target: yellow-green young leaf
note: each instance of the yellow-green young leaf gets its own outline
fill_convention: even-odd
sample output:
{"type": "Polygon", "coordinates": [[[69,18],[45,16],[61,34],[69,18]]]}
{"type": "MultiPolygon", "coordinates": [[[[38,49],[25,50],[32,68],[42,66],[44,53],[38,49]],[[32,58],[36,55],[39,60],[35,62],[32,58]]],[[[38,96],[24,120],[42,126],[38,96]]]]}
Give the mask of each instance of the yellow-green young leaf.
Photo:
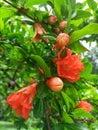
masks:
{"type": "Polygon", "coordinates": [[[84,70],[80,73],[81,77],[88,78],[88,77],[92,71],[92,64],[88,61],[89,60],[85,58],[83,61],[84,65],[84,70]]]}
{"type": "Polygon", "coordinates": [[[92,14],[90,12],[81,10],[78,10],[77,12],[76,19],[83,18],[88,18],[92,16],[92,14]]]}
{"type": "Polygon", "coordinates": [[[34,5],[43,4],[47,2],[47,0],[27,0],[26,5],[25,3],[25,7],[30,7],[34,5]]]}
{"type": "Polygon", "coordinates": [[[3,30],[4,26],[4,23],[1,17],[0,20],[0,31],[3,30]]]}
{"type": "Polygon", "coordinates": [[[70,43],[72,43],[78,40],[87,35],[94,34],[98,34],[98,24],[96,23],[92,23],[86,26],[80,30],[74,31],[71,35],[70,39],[70,43]]]}
{"type": "Polygon", "coordinates": [[[0,18],[6,18],[10,17],[14,14],[14,10],[12,8],[2,7],[0,9],[0,18]]]}
{"type": "Polygon", "coordinates": [[[89,6],[92,10],[96,10],[97,8],[97,3],[93,0],[87,0],[87,2],[89,6]]]}

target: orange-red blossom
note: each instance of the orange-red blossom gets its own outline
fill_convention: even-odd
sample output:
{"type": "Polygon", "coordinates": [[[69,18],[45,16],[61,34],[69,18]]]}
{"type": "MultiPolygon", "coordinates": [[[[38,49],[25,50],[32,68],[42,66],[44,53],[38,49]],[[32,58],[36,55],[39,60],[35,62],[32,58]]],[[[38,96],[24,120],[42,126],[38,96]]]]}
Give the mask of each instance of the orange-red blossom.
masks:
{"type": "Polygon", "coordinates": [[[77,104],[77,108],[84,108],[86,112],[90,112],[92,110],[91,105],[91,104],[86,101],[80,101],[78,105],[77,104]]]}
{"type": "Polygon", "coordinates": [[[36,93],[36,87],[38,84],[39,83],[34,83],[31,85],[21,89],[17,92],[9,95],[7,98],[7,104],[9,104],[12,109],[15,110],[16,114],[21,115],[26,121],[28,118],[30,110],[33,108],[32,102],[36,93]]]}
{"type": "Polygon", "coordinates": [[[80,79],[80,75],[79,75],[81,71],[85,70],[84,69],[84,66],[80,59],[81,58],[80,55],[74,55],[76,54],[72,55],[72,51],[70,49],[66,48],[66,52],[67,54],[63,57],[61,59],[60,55],[65,48],[62,48],[58,53],[58,57],[56,61],[57,69],[58,76],[59,76],[66,79],[71,82],[75,82],[80,79]]]}

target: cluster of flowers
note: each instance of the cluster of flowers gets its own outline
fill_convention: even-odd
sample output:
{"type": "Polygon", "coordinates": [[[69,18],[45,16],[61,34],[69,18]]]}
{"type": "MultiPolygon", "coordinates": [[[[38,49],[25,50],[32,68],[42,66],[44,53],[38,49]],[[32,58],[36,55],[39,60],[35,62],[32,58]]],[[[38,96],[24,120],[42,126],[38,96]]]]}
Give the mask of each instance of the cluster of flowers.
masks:
{"type": "MultiPolygon", "coordinates": [[[[80,72],[84,70],[84,66],[82,62],[81,63],[80,55],[78,55],[72,54],[72,50],[70,50],[67,46],[68,43],[69,45],[70,39],[69,35],[63,32],[60,32],[56,39],[56,43],[53,47],[52,49],[56,49],[59,48],[59,50],[57,54],[57,56],[54,60],[54,64],[56,65],[57,69],[57,73],[59,77],[51,77],[47,79],[46,78],[46,83],[49,88],[53,91],[56,92],[60,91],[63,87],[63,82],[61,78],[64,78],[70,82],[75,82],[80,79],[80,72]],[[64,51],[67,53],[62,56],[64,57],[61,57],[61,53],[64,51]]],[[[21,89],[21,90],[15,93],[8,96],[7,99],[7,104],[8,104],[14,109],[17,114],[22,116],[24,119],[28,119],[29,113],[33,106],[32,102],[33,102],[35,94],[36,94],[36,87],[37,87],[39,83],[35,82],[32,82],[32,85],[26,87],[21,89]]],[[[35,23],[35,34],[33,38],[32,37],[32,41],[34,40],[38,43],[39,40],[41,39],[46,41],[46,43],[48,39],[47,38],[43,38],[40,36],[46,33],[46,31],[45,30],[40,23],[35,23]]],[[[79,108],[85,108],[86,113],[91,111],[91,105],[86,101],[80,101],[80,103],[76,106],[79,108]]],[[[51,24],[55,24],[55,23],[57,20],[58,19],[54,16],[49,16],[48,20],[50,23],[51,24]]],[[[67,23],[66,21],[62,21],[61,23],[60,21],[59,27],[61,31],[65,29],[67,23]]]]}

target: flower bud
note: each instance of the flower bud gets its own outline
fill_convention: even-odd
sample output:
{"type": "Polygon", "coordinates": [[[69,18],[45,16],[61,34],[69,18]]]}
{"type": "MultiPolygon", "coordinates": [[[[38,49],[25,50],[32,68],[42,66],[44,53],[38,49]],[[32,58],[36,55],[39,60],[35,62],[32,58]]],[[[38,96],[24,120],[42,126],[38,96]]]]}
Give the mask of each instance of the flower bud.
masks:
{"type": "Polygon", "coordinates": [[[56,43],[59,44],[57,45],[62,47],[68,44],[70,39],[69,35],[65,33],[61,33],[57,36],[56,41],[56,43]]]}
{"type": "Polygon", "coordinates": [[[60,92],[58,91],[62,90],[63,86],[63,81],[58,77],[53,77],[49,78],[46,82],[46,83],[51,90],[55,92],[60,92]]]}
{"type": "Polygon", "coordinates": [[[56,23],[57,21],[57,17],[54,15],[50,15],[48,18],[49,25],[50,23],[51,25],[56,23]]]}
{"type": "Polygon", "coordinates": [[[60,29],[58,28],[54,28],[54,33],[58,34],[60,31],[60,29]]]}
{"type": "Polygon", "coordinates": [[[62,32],[65,28],[67,24],[67,21],[62,21],[59,23],[59,27],[62,32]]]}

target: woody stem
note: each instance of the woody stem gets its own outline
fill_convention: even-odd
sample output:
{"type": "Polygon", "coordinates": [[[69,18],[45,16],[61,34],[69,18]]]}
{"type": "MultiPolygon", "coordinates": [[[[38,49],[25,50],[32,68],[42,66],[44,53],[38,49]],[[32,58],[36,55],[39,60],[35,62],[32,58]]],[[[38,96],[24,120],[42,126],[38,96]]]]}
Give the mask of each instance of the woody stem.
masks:
{"type": "Polygon", "coordinates": [[[50,116],[47,104],[46,98],[44,98],[45,109],[45,113],[47,125],[48,130],[51,130],[50,123],[50,121],[49,114],[50,116]]]}

